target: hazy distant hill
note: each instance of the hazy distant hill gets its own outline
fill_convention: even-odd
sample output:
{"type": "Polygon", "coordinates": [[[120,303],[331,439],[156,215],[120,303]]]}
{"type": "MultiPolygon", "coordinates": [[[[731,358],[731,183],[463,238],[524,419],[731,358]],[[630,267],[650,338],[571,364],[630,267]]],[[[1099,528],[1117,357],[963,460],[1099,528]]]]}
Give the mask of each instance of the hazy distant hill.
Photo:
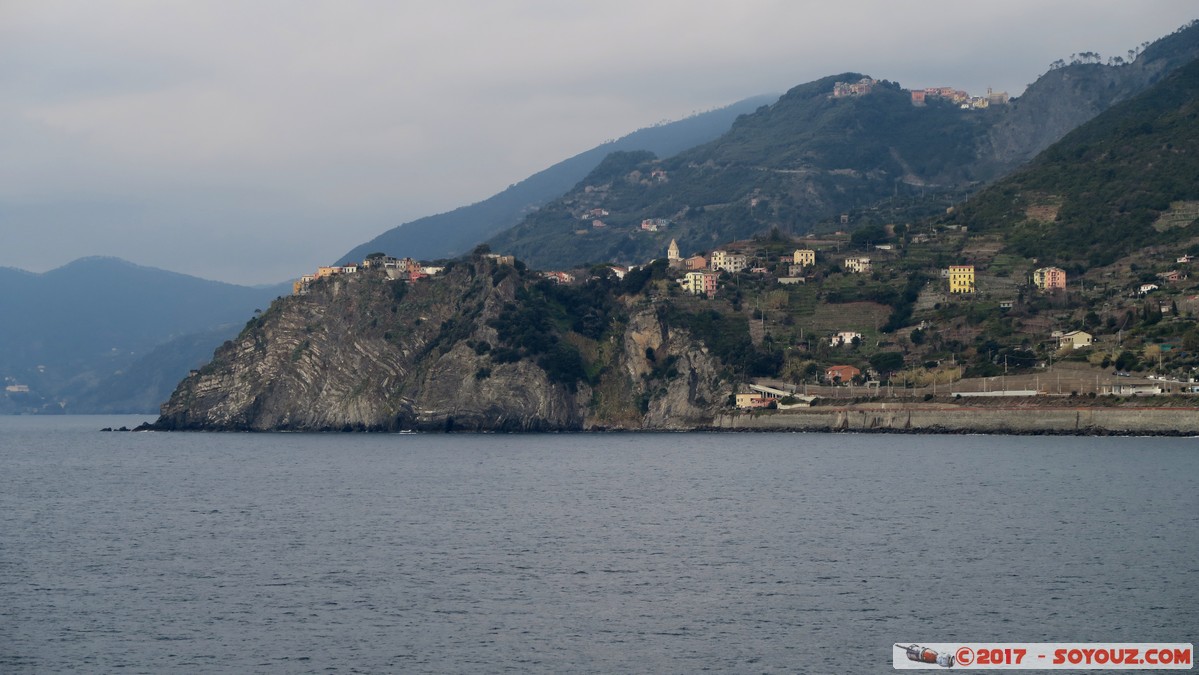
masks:
{"type": "Polygon", "coordinates": [[[534,209],[566,192],[600,163],[606,155],[614,151],[647,150],[661,156],[668,156],[716,138],[729,129],[735,118],[774,101],[778,96],[765,95],[747,99],[721,109],[695,115],[685,119],[640,130],[567,159],[533,175],[486,200],[445,213],[418,219],[390,230],[348,252],[339,262],[361,261],[368,253],[379,252],[422,259],[435,259],[462,254],[481,242],[513,226],[534,209]]]}
{"type": "Polygon", "coordinates": [[[125,368],[104,377],[69,401],[70,411],[98,414],[141,412],[154,413],[170,394],[181,378],[209,361],[218,346],[237,336],[245,322],[233,324],[223,324],[210,329],[177,337],[155,347],[125,368]]]}
{"type": "MultiPolygon", "coordinates": [[[[136,265],[114,258],[84,258],[41,275],[10,268],[0,268],[0,317],[0,379],[4,380],[0,412],[62,411],[87,413],[94,408],[75,405],[85,398],[112,410],[141,411],[146,407],[125,408],[120,395],[102,389],[103,380],[125,369],[166,341],[221,326],[231,335],[259,308],[265,308],[275,296],[291,291],[285,287],[248,288],[136,265]]],[[[207,360],[219,342],[193,344],[190,356],[179,359],[192,364],[168,375],[165,392],[192,367],[207,360]]]]}
{"type": "Polygon", "coordinates": [[[711,250],[722,243],[776,228],[789,234],[916,221],[935,214],[1006,173],[1114,103],[1138,93],[1199,54],[1199,26],[1189,26],[1153,44],[1130,65],[1075,64],[1051,69],[1010,105],[997,105],[981,110],[963,110],[948,101],[931,99],[922,107],[912,106],[910,94],[895,83],[879,81],[868,95],[833,97],[834,82],[857,82],[863,75],[847,72],[793,88],[772,105],[738,119],[728,133],[707,144],[662,160],[646,154],[616,153],[568,193],[488,242],[494,250],[515,254],[536,268],[562,267],[601,261],[637,263],[663,254],[669,241],[676,238],[683,252],[711,250]],[[656,221],[657,232],[641,228],[645,220],[656,221]]]}

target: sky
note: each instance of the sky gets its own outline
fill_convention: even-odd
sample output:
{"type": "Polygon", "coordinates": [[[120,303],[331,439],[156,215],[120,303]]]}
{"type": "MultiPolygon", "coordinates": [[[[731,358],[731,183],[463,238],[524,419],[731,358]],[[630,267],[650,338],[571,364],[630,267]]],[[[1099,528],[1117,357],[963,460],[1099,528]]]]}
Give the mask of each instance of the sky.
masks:
{"type": "Polygon", "coordinates": [[[851,1],[803,0],[403,0],[0,0],[0,266],[43,272],[90,255],[117,256],[138,264],[240,284],[276,283],[304,274],[398,224],[482,200],[544,168],[634,130],[850,70],[898,82],[905,87],[951,86],[982,94],[987,87],[1017,95],[1055,60],[1088,50],[1112,57],[1168,34],[1199,15],[1194,0],[851,1]]]}

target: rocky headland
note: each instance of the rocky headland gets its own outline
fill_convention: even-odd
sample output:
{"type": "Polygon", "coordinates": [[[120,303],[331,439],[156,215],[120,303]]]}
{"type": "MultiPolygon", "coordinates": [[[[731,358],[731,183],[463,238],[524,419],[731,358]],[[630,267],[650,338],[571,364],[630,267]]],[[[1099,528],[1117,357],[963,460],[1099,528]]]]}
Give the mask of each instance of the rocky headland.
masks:
{"type": "Polygon", "coordinates": [[[213,361],[181,382],[151,428],[162,430],[343,431],[578,431],[594,429],[688,429],[710,425],[731,389],[720,363],[686,330],[665,326],[654,304],[641,294],[619,298],[619,316],[595,339],[556,324],[536,333],[548,346],[512,346],[495,326],[505,317],[519,321],[535,281],[533,274],[478,256],[449,266],[442,275],[416,283],[392,279],[380,269],[317,280],[306,294],[281,298],[216,351],[213,361]],[[669,361],[669,377],[659,366],[669,361]]]}

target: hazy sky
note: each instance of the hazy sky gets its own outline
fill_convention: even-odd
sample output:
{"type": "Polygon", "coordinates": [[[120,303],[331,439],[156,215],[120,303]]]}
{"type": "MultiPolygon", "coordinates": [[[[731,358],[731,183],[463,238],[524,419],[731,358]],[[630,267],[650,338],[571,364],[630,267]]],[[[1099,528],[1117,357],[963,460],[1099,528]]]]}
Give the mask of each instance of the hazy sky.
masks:
{"type": "Polygon", "coordinates": [[[982,94],[988,86],[1017,95],[1055,60],[1083,50],[1118,56],[1199,16],[1194,0],[811,1],[807,0],[491,0],[0,0],[0,265],[41,272],[86,255],[114,255],[145,265],[238,283],[278,282],[309,271],[397,224],[483,199],[543,168],[635,129],[848,70],[912,86],[950,85],[982,94]]]}

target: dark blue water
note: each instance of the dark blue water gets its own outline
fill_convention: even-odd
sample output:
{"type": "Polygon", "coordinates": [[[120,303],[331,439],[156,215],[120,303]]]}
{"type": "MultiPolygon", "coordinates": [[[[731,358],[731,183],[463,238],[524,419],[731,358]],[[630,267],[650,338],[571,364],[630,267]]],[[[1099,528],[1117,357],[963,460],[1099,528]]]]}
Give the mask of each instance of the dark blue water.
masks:
{"type": "Polygon", "coordinates": [[[893,642],[1016,641],[1199,642],[1199,439],[759,434],[559,435],[298,435],[97,433],[100,427],[140,422],[121,418],[0,418],[0,673],[699,672],[890,673],[893,642]]]}

